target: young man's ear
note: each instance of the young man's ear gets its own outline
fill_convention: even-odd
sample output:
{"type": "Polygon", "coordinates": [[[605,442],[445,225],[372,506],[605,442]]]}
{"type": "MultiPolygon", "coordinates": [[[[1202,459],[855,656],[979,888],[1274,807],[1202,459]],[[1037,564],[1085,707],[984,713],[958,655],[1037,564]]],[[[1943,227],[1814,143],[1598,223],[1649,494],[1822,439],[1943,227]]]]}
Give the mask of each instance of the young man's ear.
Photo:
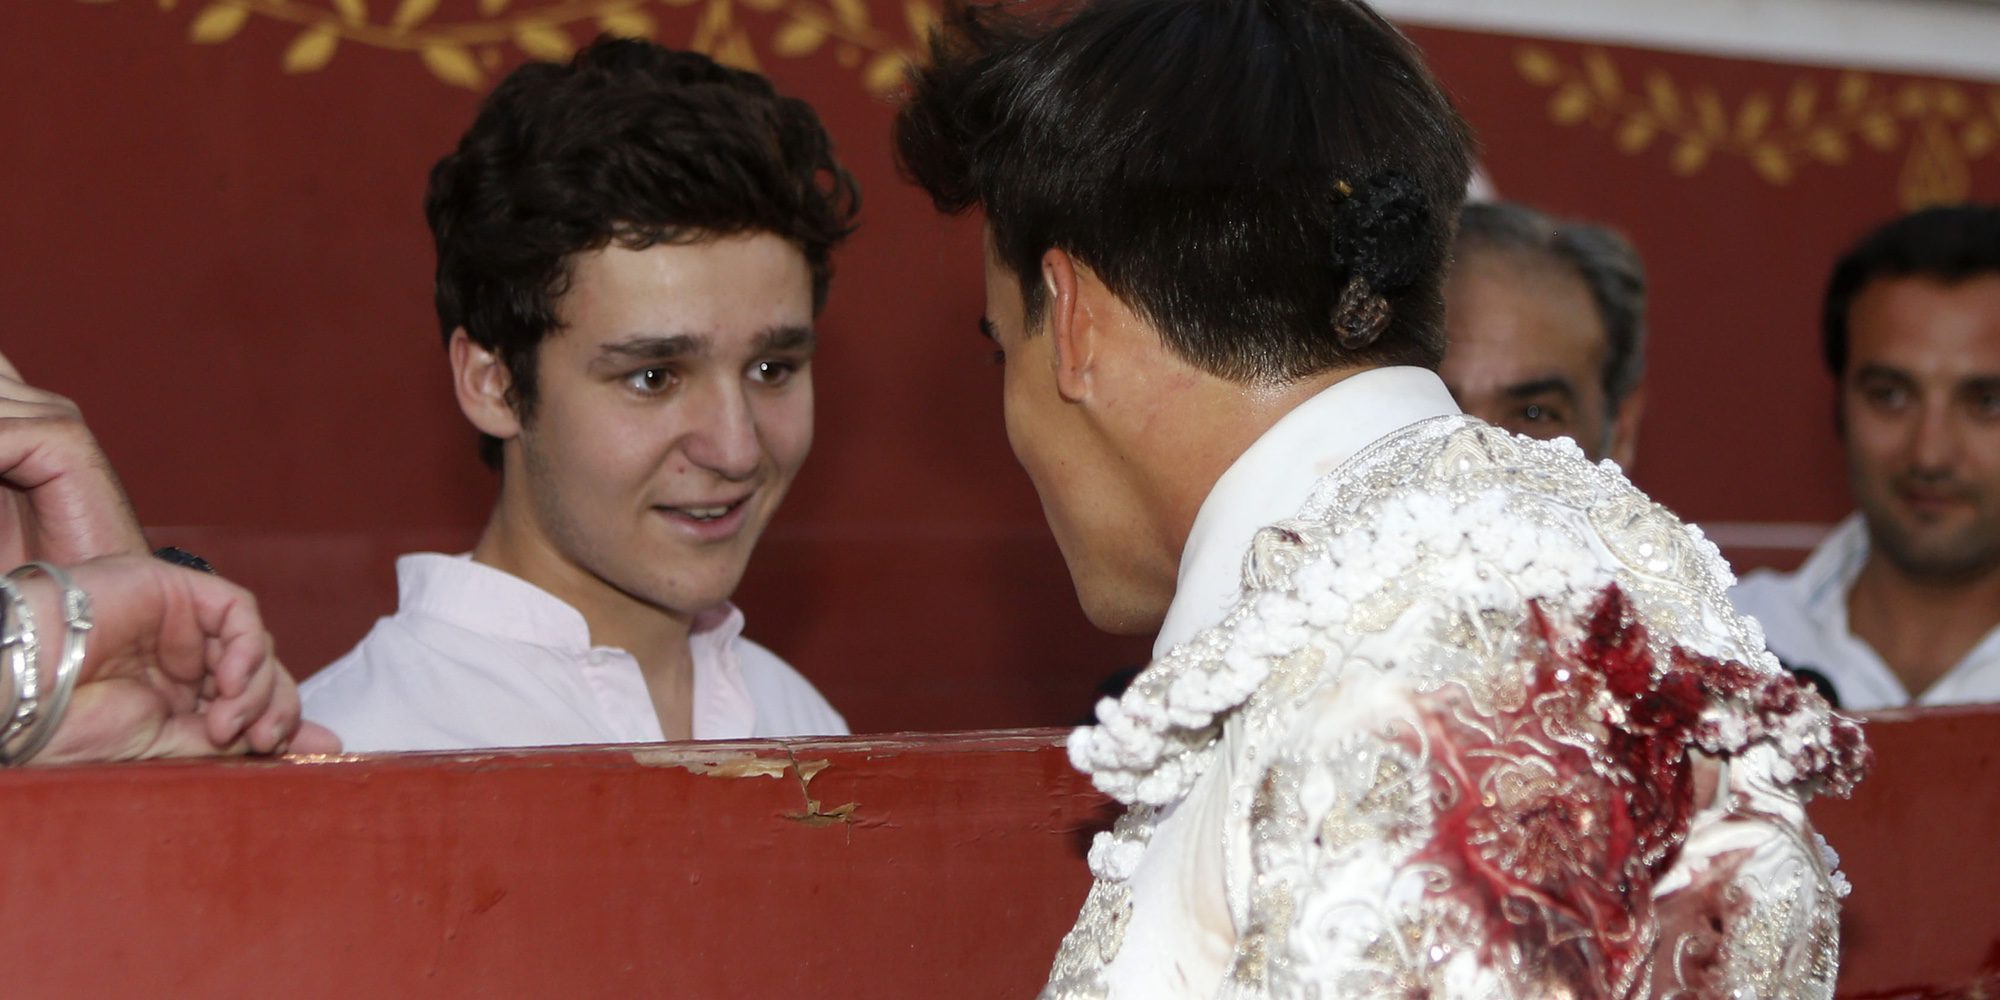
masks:
{"type": "Polygon", "coordinates": [[[1051,356],[1058,390],[1067,401],[1078,402],[1088,396],[1100,335],[1093,309],[1085,300],[1088,296],[1084,283],[1095,283],[1095,278],[1079,267],[1071,256],[1062,250],[1052,248],[1044,253],[1041,263],[1041,277],[1045,302],[1047,336],[1051,338],[1051,356]]]}
{"type": "Polygon", "coordinates": [[[466,418],[482,433],[505,441],[517,436],[521,429],[518,417],[509,400],[512,374],[499,356],[471,340],[463,327],[453,331],[448,349],[457,401],[466,418]]]}

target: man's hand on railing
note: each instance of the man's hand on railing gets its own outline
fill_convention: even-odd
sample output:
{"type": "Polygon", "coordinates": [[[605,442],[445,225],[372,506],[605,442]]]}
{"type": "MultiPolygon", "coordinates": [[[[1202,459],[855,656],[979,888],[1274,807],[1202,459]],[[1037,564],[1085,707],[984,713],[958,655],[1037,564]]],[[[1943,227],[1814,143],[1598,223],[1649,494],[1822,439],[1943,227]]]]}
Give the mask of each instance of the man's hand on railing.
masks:
{"type": "MultiPolygon", "coordinates": [[[[84,636],[86,651],[69,705],[46,748],[32,759],[35,764],[245,753],[338,752],[339,741],[323,727],[302,722],[295,684],[274,655],[272,643],[249,592],[222,579],[140,555],[98,558],[66,568],[76,588],[88,594],[93,623],[84,636]]],[[[16,582],[33,610],[41,647],[43,687],[47,691],[66,632],[61,586],[45,575],[35,573],[16,582]]]]}

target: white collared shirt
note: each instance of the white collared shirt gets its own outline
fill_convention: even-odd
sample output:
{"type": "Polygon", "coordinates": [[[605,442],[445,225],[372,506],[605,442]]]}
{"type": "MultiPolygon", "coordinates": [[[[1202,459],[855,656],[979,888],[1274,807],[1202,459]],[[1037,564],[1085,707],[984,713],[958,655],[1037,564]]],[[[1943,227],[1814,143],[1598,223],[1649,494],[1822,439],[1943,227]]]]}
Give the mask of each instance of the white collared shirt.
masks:
{"type": "Polygon", "coordinates": [[[1861,711],[1909,705],[1935,705],[2000,701],[2000,626],[1989,632],[1963,659],[1915,700],[1879,654],[1848,628],[1848,596],[1867,559],[1870,539],[1860,513],[1846,518],[1793,574],[1763,570],[1752,572],[1729,594],[1737,609],[1761,622],[1770,651],[1790,668],[1815,671],[1831,681],[1843,709],[1861,711]]]}
{"type": "MultiPolygon", "coordinates": [[[[359,752],[658,742],[665,738],[638,662],[626,650],[591,645],[588,625],[579,611],[531,583],[466,557],[421,552],[398,559],[399,609],[380,620],[356,648],[302,684],[305,716],[336,731],[347,750],[359,752]]],[[[725,605],[698,619],[689,639],[693,665],[692,735],[696,740],[847,734],[846,722],[805,679],[770,651],[742,637],[743,615],[733,605],[725,605]]]]}
{"type": "Polygon", "coordinates": [[[1433,371],[1416,367],[1387,367],[1360,372],[1336,383],[1294,408],[1258,438],[1220,477],[1198,511],[1181,558],[1175,594],[1152,649],[1156,659],[1220,620],[1239,598],[1243,557],[1258,529],[1296,515],[1314,486],[1364,447],[1397,430],[1428,418],[1461,413],[1445,385],[1433,371]]]}

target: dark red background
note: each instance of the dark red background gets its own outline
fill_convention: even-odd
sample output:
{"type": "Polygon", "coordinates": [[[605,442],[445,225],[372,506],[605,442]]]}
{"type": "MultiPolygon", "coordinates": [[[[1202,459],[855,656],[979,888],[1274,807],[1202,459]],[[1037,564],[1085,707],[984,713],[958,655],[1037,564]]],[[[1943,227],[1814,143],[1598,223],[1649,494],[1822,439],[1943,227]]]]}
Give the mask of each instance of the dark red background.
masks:
{"type": "MultiPolygon", "coordinates": [[[[288,662],[303,675],[345,650],[394,599],[391,557],[412,548],[464,549],[476,535],[494,488],[450,399],[429,301],[430,250],[419,207],[425,172],[468,122],[478,94],[440,81],[415,52],[348,39],[321,70],[286,74],[280,63],[301,29],[260,12],[220,45],[188,40],[202,3],[17,0],[0,7],[9,58],[0,61],[0,131],[12,147],[0,168],[2,350],[34,381],[80,401],[158,542],[196,548],[261,595],[288,662]]],[[[720,9],[779,85],[818,106],[865,191],[863,229],[844,252],[823,326],[818,446],[740,593],[753,634],[811,675],[861,731],[1028,725],[1073,721],[1103,673],[1144,656],[1145,642],[1100,637],[1083,621],[1029,485],[1013,466],[999,426],[998,379],[973,331],[980,304],[976,222],[941,219],[895,177],[885,138],[892,106],[862,85],[872,53],[830,44],[801,59],[775,54],[778,33],[801,13],[856,8],[777,0],[644,5],[662,41],[684,45],[720,9]]],[[[1489,169],[1503,194],[1620,225],[1647,254],[1655,289],[1650,412],[1635,478],[1659,499],[1695,521],[1834,521],[1847,505],[1814,338],[1816,298],[1831,256],[1865,227],[1902,209],[1911,195],[1905,180],[1930,87],[1903,101],[1898,136],[1881,151],[1855,139],[1842,164],[1806,164],[1784,185],[1760,177],[1747,157],[1724,152],[1691,176],[1675,172],[1668,143],[1624,154],[1605,123],[1559,124],[1549,105],[1561,88],[1533,81],[1521,66],[1524,38],[1431,29],[1415,32],[1483,135],[1489,169]]],[[[1572,71],[1601,50],[1629,88],[1656,71],[1686,95],[1714,90],[1735,134],[1741,104],[1762,92],[1782,97],[1801,78],[1833,91],[1839,71],[1533,41],[1572,71]]],[[[1959,153],[1915,161],[1961,166],[1960,191],[2000,197],[2000,167],[1973,136],[1975,119],[2000,126],[2000,89],[1959,84],[1972,110],[1936,129],[1959,153]]],[[[445,0],[430,24],[480,24],[549,4],[517,0],[501,15],[473,0],[445,0]]],[[[903,5],[876,0],[863,11],[879,49],[910,41],[903,5]]],[[[336,0],[248,0],[256,8],[334,11],[336,0]]],[[[373,0],[358,7],[376,25],[397,5],[373,0]]],[[[1874,93],[1908,90],[1906,78],[1873,77],[1874,93]]],[[[496,71],[522,57],[516,48],[493,45],[496,71]]]]}

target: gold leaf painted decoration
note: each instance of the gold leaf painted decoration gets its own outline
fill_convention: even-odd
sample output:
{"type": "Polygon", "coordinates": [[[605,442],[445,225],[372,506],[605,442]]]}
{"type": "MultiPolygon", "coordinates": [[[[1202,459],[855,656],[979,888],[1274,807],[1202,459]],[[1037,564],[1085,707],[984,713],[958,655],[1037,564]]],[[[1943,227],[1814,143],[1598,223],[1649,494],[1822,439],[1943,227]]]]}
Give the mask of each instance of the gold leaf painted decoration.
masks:
{"type": "Polygon", "coordinates": [[[220,0],[201,11],[190,24],[189,35],[194,42],[205,44],[217,44],[227,41],[238,33],[247,21],[250,13],[247,7],[233,0],[220,0]]]}
{"type": "Polygon", "coordinates": [[[1915,80],[1889,87],[1858,71],[1800,76],[1779,90],[1760,90],[1728,98],[1711,86],[1683,86],[1659,69],[1645,70],[1635,91],[1608,52],[1588,48],[1570,65],[1546,47],[1530,44],[1516,49],[1513,64],[1524,80],[1552,91],[1546,109],[1554,123],[1605,130],[1621,153],[1638,156],[1663,145],[1672,171],[1692,177],[1725,157],[1741,158],[1756,176],[1773,185],[1788,185],[1808,166],[1843,166],[1861,149],[1905,155],[1896,195],[1907,209],[1964,200],[1971,193],[1974,162],[2000,152],[2000,88],[1980,89],[1943,81],[1915,80]]]}
{"type": "MultiPolygon", "coordinates": [[[[907,65],[918,57],[940,18],[937,0],[872,0],[900,11],[904,23],[898,32],[876,25],[870,0],[468,0],[447,6],[440,0],[212,0],[198,4],[186,32],[195,43],[214,45],[232,40],[256,17],[292,26],[295,33],[278,61],[288,74],[322,71],[345,44],[414,54],[439,81],[482,90],[505,65],[503,49],[510,48],[534,60],[567,60],[582,41],[601,32],[660,41],[706,53],[720,62],[747,69],[760,69],[762,51],[781,59],[803,59],[830,52],[840,66],[857,70],[861,85],[879,95],[900,87],[907,65]]],[[[176,11],[180,0],[152,0],[159,11],[176,11]]],[[[86,3],[117,3],[123,0],[77,0],[86,3]]]]}
{"type": "Polygon", "coordinates": [[[338,45],[339,33],[325,26],[316,26],[303,31],[287,49],[283,57],[283,68],[288,73],[303,73],[321,70],[330,61],[338,45]]]}
{"type": "Polygon", "coordinates": [[[794,20],[780,28],[772,40],[772,48],[778,55],[795,58],[806,56],[818,49],[828,39],[829,33],[826,26],[809,19],[794,20]]]}
{"type": "Polygon", "coordinates": [[[402,0],[391,20],[392,29],[407,30],[428,20],[437,10],[440,0],[402,0]]]}
{"type": "Polygon", "coordinates": [[[653,18],[644,11],[633,9],[607,11],[597,17],[597,24],[607,33],[621,37],[645,39],[651,38],[655,31],[655,23],[653,18]]]}
{"type": "Polygon", "coordinates": [[[720,63],[752,71],[761,71],[761,65],[750,37],[744,30],[739,29],[727,33],[715,46],[712,56],[720,63]]]}
{"type": "Polygon", "coordinates": [[[484,85],[484,74],[472,54],[464,47],[447,43],[437,43],[420,50],[420,57],[425,64],[436,76],[445,81],[478,90],[484,85]]]}
{"type": "Polygon", "coordinates": [[[874,58],[864,72],[864,83],[871,92],[886,93],[893,91],[903,82],[907,62],[893,55],[882,55],[874,58]]]}
{"type": "Polygon", "coordinates": [[[1552,85],[1561,78],[1562,69],[1553,56],[1544,49],[1533,47],[1524,47],[1516,51],[1516,64],[1518,69],[1526,79],[1533,83],[1544,86],[1552,85]]]}
{"type": "Polygon", "coordinates": [[[869,13],[865,0],[831,0],[832,8],[841,24],[850,27],[864,27],[869,21],[869,13]]]}
{"type": "Polygon", "coordinates": [[[560,29],[549,24],[536,22],[523,22],[516,27],[513,39],[516,46],[533,59],[544,61],[559,62],[569,59],[574,52],[575,46],[570,36],[560,29]]]}
{"type": "Polygon", "coordinates": [[[932,34],[940,28],[941,22],[938,9],[926,0],[905,0],[904,7],[906,21],[912,38],[922,45],[928,45],[932,34]]]}

